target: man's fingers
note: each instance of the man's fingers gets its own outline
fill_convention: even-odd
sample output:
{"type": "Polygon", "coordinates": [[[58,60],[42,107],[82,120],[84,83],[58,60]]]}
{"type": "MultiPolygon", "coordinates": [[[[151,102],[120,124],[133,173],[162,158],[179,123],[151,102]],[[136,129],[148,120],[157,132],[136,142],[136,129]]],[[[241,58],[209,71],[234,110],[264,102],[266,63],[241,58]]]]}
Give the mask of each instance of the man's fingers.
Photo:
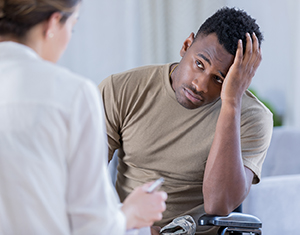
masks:
{"type": "Polygon", "coordinates": [[[253,44],[253,54],[252,58],[253,57],[252,62],[254,65],[253,64],[254,69],[256,69],[260,63],[262,59],[261,49],[260,49],[258,40],[254,32],[253,32],[252,36],[253,44]]]}
{"type": "Polygon", "coordinates": [[[243,62],[245,66],[251,61],[252,57],[253,47],[252,42],[253,44],[251,37],[249,33],[246,33],[246,46],[243,62]]]}
{"type": "Polygon", "coordinates": [[[238,43],[237,49],[234,61],[234,64],[241,64],[243,60],[243,46],[241,38],[240,40],[239,38],[238,43]]]}
{"type": "Polygon", "coordinates": [[[261,57],[259,44],[258,40],[254,32],[253,31],[252,38],[252,56],[250,62],[250,63],[254,64],[256,61],[257,60],[261,60],[261,57]]]}
{"type": "Polygon", "coordinates": [[[259,50],[259,55],[253,66],[253,71],[252,76],[254,76],[256,71],[259,66],[261,62],[262,58],[261,47],[259,50]]]}
{"type": "Polygon", "coordinates": [[[259,46],[258,37],[257,39],[256,35],[254,31],[252,34],[253,49],[254,54],[258,54],[259,52],[259,46]]]}
{"type": "Polygon", "coordinates": [[[260,49],[258,40],[254,32],[253,31],[252,37],[253,45],[252,52],[252,56],[248,64],[248,68],[251,75],[254,76],[255,73],[262,59],[261,51],[260,49]]]}
{"type": "Polygon", "coordinates": [[[246,42],[246,48],[243,60],[243,66],[246,72],[252,77],[253,77],[262,59],[261,52],[259,45],[259,41],[254,32],[253,32],[251,36],[250,35],[248,32],[246,35],[247,44],[246,42]]]}

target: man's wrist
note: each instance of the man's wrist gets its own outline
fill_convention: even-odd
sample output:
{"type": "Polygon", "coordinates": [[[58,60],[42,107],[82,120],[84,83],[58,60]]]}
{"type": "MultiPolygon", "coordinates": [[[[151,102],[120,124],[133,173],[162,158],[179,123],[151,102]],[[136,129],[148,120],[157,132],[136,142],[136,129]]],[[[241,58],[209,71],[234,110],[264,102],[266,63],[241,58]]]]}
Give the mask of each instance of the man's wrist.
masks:
{"type": "Polygon", "coordinates": [[[232,112],[233,114],[240,113],[241,109],[241,103],[242,103],[241,99],[224,99],[226,100],[222,100],[222,104],[221,109],[222,111],[222,109],[227,111],[228,112],[232,112]]]}

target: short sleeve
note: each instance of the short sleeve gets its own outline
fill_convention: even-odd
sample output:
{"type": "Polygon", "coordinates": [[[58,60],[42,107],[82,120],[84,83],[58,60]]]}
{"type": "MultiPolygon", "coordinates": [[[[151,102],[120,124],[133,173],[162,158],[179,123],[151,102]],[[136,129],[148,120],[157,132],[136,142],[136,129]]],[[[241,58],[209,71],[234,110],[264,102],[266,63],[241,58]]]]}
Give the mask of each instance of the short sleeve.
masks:
{"type": "Polygon", "coordinates": [[[241,123],[241,143],[242,153],[244,165],[250,169],[254,172],[255,176],[253,180],[253,185],[259,182],[261,177],[261,173],[262,165],[266,156],[268,148],[270,144],[273,128],[273,117],[271,112],[258,100],[249,92],[247,97],[243,101],[243,105],[241,123]]]}

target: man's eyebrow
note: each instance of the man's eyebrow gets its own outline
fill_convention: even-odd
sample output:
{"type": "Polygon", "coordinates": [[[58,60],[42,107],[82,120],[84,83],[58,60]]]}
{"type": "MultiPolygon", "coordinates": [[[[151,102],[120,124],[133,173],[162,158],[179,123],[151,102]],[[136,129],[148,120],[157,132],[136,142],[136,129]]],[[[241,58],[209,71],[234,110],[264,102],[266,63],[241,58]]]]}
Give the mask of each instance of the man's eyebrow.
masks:
{"type": "Polygon", "coordinates": [[[225,75],[220,71],[218,71],[223,78],[225,79],[225,75]]]}
{"type": "Polygon", "coordinates": [[[210,66],[211,64],[211,63],[209,59],[207,57],[200,53],[200,54],[197,55],[202,58],[207,62],[208,62],[210,66]]]}
{"type": "MultiPolygon", "coordinates": [[[[211,63],[209,59],[204,55],[200,53],[200,54],[197,55],[202,58],[207,62],[208,62],[210,66],[211,64],[211,63]]],[[[220,71],[218,71],[223,78],[225,79],[225,75],[220,71]]]]}

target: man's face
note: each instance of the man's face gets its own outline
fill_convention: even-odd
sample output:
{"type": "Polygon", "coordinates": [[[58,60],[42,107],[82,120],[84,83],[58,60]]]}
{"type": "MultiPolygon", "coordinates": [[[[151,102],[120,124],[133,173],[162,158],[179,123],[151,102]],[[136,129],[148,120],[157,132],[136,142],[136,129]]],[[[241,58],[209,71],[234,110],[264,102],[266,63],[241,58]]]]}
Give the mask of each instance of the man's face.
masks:
{"type": "Polygon", "coordinates": [[[185,41],[180,52],[182,58],[178,66],[172,74],[171,79],[172,87],[174,91],[178,102],[187,109],[194,109],[213,102],[217,100],[220,96],[223,81],[228,71],[234,60],[234,56],[227,52],[223,46],[219,42],[216,34],[200,35],[195,39],[193,32],[185,41]]]}

